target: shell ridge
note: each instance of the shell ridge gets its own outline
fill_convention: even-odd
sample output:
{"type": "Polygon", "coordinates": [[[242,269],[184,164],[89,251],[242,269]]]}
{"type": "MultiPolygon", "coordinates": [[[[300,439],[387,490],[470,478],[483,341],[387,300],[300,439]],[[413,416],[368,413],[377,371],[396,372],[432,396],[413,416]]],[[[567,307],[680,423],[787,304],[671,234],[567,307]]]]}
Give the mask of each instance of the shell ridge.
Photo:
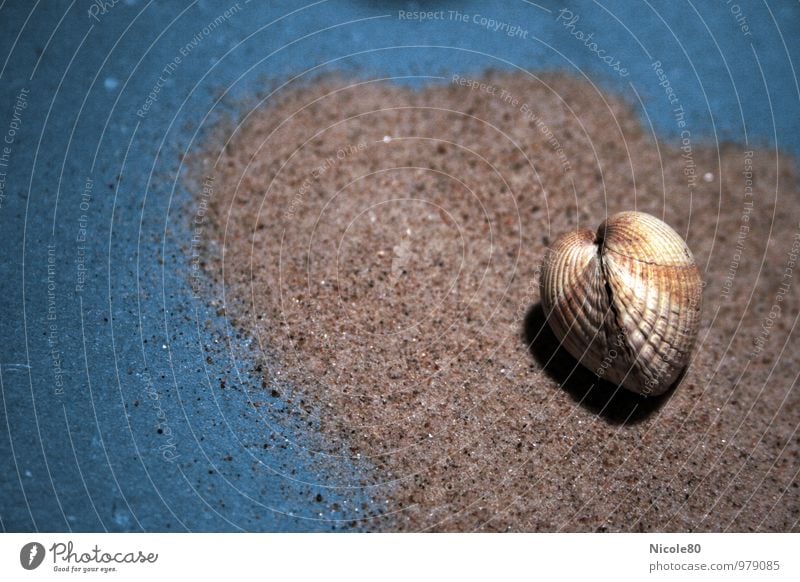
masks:
{"type": "Polygon", "coordinates": [[[608,252],[616,254],[630,260],[638,262],[643,264],[661,267],[683,268],[686,267],[697,266],[693,256],[687,257],[690,260],[684,265],[674,265],[664,264],[654,261],[650,261],[621,252],[616,249],[609,249],[608,252]]]}
{"type": "MultiPolygon", "coordinates": [[[[630,365],[622,378],[621,383],[625,377],[629,376],[634,366],[637,355],[633,352],[625,326],[621,315],[615,302],[614,294],[609,274],[604,255],[605,251],[605,239],[599,241],[598,250],[598,260],[610,313],[617,329],[620,341],[617,342],[618,346],[624,353],[623,360],[630,365]]],[[[614,335],[608,328],[607,320],[604,318],[603,332],[606,337],[606,347],[610,346],[614,335]]]]}

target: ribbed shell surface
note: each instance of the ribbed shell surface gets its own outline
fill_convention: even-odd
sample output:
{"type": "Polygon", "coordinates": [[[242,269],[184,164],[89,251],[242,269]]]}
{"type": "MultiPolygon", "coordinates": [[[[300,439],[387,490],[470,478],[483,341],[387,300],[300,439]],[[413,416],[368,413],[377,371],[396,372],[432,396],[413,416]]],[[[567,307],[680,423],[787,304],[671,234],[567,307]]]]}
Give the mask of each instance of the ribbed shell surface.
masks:
{"type": "Polygon", "coordinates": [[[670,387],[688,364],[698,331],[702,296],[702,280],[691,253],[681,237],[669,225],[645,213],[625,212],[612,216],[599,227],[596,233],[584,229],[560,236],[546,253],[540,277],[541,300],[550,326],[570,354],[600,377],[644,395],[659,395],[670,387]]]}

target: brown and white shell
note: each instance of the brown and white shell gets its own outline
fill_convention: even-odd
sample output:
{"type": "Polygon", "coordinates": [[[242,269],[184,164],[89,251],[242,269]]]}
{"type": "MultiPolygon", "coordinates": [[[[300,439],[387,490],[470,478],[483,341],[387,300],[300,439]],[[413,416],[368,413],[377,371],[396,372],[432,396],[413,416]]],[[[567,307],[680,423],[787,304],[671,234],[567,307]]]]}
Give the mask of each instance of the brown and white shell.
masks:
{"type": "Polygon", "coordinates": [[[580,230],[561,235],[547,251],[541,271],[540,288],[543,309],[550,326],[567,351],[585,366],[604,379],[642,395],[660,395],[672,386],[688,364],[699,328],[703,283],[693,257],[685,242],[670,226],[649,214],[638,212],[622,212],[608,218],[595,232],[580,230]]]}

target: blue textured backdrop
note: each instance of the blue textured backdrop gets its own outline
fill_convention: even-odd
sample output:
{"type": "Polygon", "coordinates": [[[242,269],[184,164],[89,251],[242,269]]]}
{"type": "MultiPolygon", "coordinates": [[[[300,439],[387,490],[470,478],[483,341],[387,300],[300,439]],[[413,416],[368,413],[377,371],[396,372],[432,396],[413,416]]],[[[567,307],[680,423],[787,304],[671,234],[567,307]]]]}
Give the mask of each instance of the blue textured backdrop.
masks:
{"type": "Polygon", "coordinates": [[[694,140],[746,142],[800,154],[800,91],[793,64],[800,55],[800,9],[796,2],[629,2],[625,0],[420,2],[335,0],[315,2],[199,1],[191,2],[0,1],[0,240],[2,247],[0,372],[3,420],[0,432],[0,528],[8,531],[313,530],[373,527],[360,517],[380,513],[391,487],[364,462],[314,453],[321,445],[313,417],[295,413],[284,385],[262,386],[246,340],[231,329],[218,305],[192,297],[184,248],[192,243],[185,216],[197,210],[175,178],[181,155],[233,100],[263,88],[264,78],[279,81],[336,69],[416,85],[489,68],[573,71],[624,95],[665,140],[680,139],[673,111],[652,63],[659,61],[684,110],[694,140]],[[424,23],[399,12],[437,11],[424,23]],[[600,56],[620,62],[611,67],[600,56]]]}

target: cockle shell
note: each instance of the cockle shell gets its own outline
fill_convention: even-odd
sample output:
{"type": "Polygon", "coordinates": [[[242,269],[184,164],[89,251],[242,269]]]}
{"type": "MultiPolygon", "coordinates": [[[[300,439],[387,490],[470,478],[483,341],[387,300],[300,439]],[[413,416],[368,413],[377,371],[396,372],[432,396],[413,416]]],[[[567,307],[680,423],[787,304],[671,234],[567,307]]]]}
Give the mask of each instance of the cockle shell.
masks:
{"type": "Polygon", "coordinates": [[[622,212],[608,218],[595,232],[580,230],[561,235],[547,251],[541,270],[540,289],[543,309],[551,328],[566,350],[585,366],[604,379],[643,395],[660,395],[672,386],[688,364],[699,328],[703,284],[692,254],[683,240],[670,226],[653,216],[639,212],[622,212]]]}

